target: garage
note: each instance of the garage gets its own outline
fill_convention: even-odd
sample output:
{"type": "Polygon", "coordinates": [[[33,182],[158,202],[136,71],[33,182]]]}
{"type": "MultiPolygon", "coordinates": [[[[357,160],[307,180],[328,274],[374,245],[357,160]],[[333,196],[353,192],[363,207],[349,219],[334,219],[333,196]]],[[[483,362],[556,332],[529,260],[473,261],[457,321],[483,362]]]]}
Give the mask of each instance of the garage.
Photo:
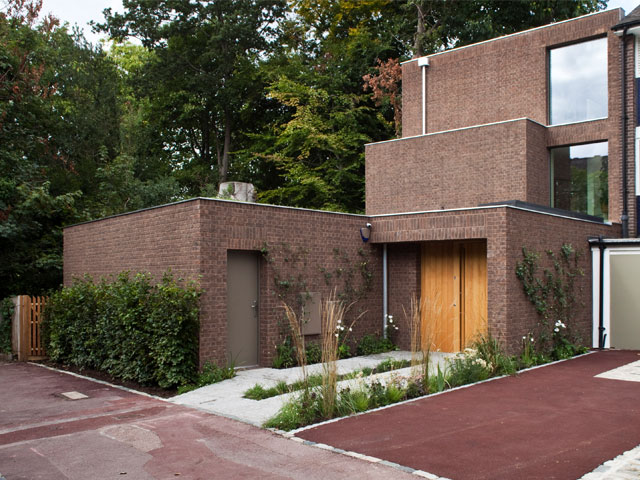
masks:
{"type": "Polygon", "coordinates": [[[591,242],[594,275],[593,282],[593,296],[594,300],[593,311],[593,347],[623,349],[640,349],[640,239],[595,239],[591,242]]]}

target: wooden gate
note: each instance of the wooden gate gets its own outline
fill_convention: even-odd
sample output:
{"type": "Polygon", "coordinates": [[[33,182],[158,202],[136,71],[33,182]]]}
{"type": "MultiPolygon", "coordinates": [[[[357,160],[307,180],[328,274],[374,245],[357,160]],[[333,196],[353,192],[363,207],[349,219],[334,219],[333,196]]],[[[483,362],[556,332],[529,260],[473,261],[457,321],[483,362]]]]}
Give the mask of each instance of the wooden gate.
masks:
{"type": "Polygon", "coordinates": [[[13,350],[18,356],[18,361],[25,361],[42,359],[46,357],[46,353],[42,342],[41,333],[41,326],[44,308],[47,298],[38,296],[33,297],[22,295],[15,298],[15,310],[13,326],[13,350]]]}

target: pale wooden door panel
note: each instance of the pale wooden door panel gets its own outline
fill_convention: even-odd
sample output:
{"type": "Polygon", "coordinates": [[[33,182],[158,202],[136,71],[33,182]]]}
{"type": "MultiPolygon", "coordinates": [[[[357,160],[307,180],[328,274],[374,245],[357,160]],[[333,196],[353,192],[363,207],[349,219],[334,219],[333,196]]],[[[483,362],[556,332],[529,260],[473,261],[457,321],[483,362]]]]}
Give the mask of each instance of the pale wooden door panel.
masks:
{"type": "Polygon", "coordinates": [[[432,350],[455,352],[462,350],[480,334],[487,334],[487,279],[486,242],[452,242],[423,243],[422,252],[421,279],[422,343],[430,342],[432,350]]]}
{"type": "Polygon", "coordinates": [[[463,290],[464,300],[464,314],[462,317],[463,340],[462,348],[468,346],[480,336],[487,334],[487,267],[486,242],[464,243],[464,286],[463,290]]]}
{"type": "Polygon", "coordinates": [[[454,251],[456,247],[450,242],[424,244],[422,254],[422,296],[421,300],[422,312],[422,343],[430,342],[433,349],[448,352],[458,351],[459,347],[459,296],[458,277],[459,261],[454,251]]]}

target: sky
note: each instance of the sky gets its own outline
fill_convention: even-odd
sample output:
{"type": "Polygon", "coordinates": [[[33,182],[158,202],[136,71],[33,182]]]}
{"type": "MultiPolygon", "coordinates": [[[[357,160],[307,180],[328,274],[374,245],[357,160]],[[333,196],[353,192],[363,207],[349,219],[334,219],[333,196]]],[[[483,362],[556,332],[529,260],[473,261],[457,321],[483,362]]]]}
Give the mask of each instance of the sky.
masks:
{"type": "Polygon", "coordinates": [[[71,28],[76,24],[84,30],[85,38],[92,43],[96,43],[105,36],[92,33],[91,28],[88,24],[91,20],[101,23],[105,20],[102,11],[106,8],[112,8],[113,11],[123,12],[122,0],[43,0],[43,4],[42,13],[46,14],[51,13],[61,21],[61,23],[68,22],[71,28]]]}
{"type": "MultiPolygon", "coordinates": [[[[43,13],[52,13],[64,23],[66,21],[72,26],[77,24],[84,30],[85,36],[91,43],[96,43],[101,37],[91,32],[91,27],[87,24],[91,19],[99,23],[104,20],[102,13],[103,9],[111,7],[115,11],[123,11],[121,0],[44,0],[43,5],[43,13]]],[[[627,14],[640,4],[640,0],[610,0],[608,3],[608,8],[613,8],[622,7],[627,14]]]]}

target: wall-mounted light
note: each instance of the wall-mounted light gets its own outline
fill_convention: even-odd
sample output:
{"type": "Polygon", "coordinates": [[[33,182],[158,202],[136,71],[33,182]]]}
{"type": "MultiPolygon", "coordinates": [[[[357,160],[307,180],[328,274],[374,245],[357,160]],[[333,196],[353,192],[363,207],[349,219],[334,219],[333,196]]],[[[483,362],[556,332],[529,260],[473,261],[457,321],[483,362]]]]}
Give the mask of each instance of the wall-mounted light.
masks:
{"type": "Polygon", "coordinates": [[[360,228],[360,233],[362,240],[365,244],[369,240],[371,233],[371,227],[372,227],[371,223],[367,223],[365,227],[360,228]]]}

